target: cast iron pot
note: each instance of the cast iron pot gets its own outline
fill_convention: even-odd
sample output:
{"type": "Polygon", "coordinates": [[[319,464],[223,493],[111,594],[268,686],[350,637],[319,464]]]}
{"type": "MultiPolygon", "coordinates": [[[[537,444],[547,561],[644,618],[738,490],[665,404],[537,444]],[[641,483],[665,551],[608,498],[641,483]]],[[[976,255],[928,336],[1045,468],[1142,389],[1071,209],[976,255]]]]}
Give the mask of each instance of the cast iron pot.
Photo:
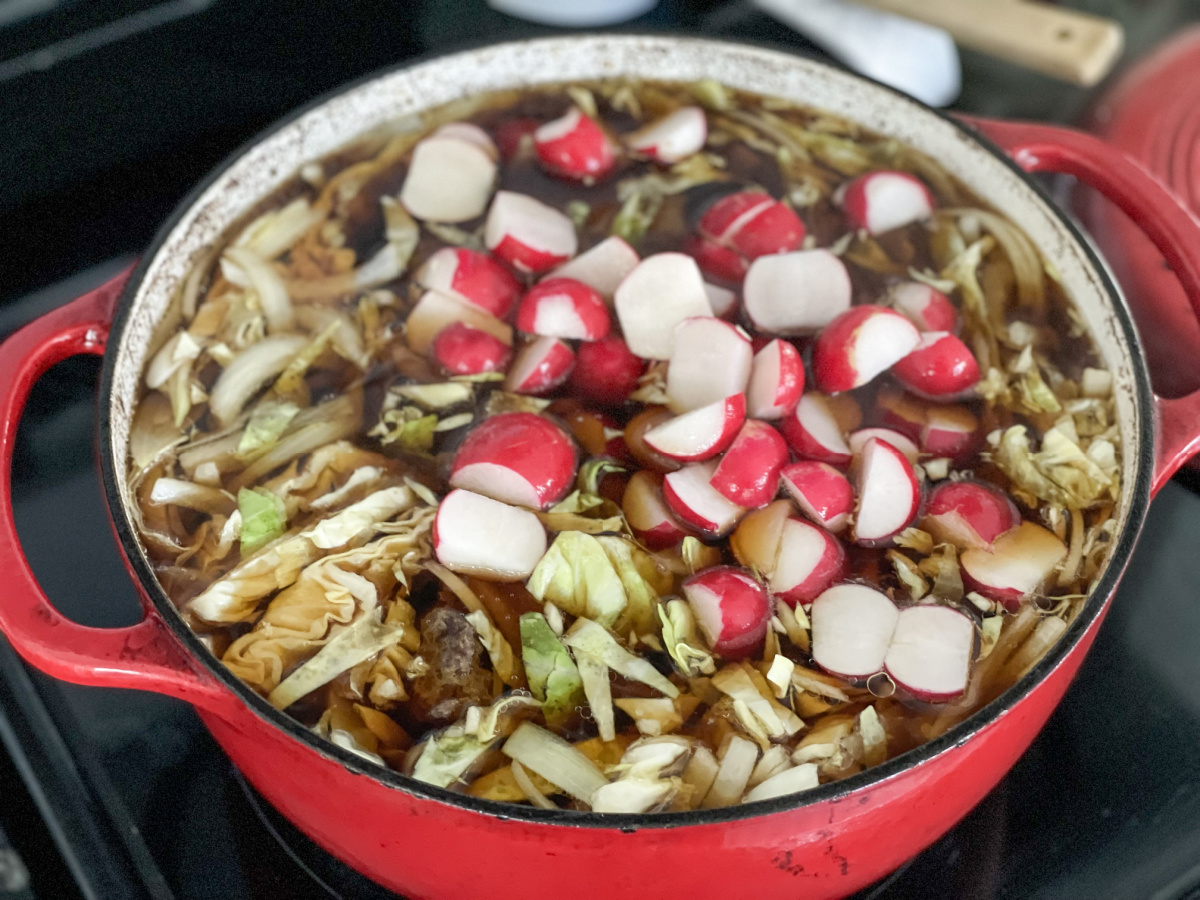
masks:
{"type": "Polygon", "coordinates": [[[890,871],[943,834],[987,793],[1023,752],[1059,701],[1093,640],[1140,530],[1151,496],[1200,444],[1200,393],[1169,401],[1153,395],[1141,346],[1121,295],[1095,254],[1025,172],[1068,171],[1096,186],[1136,219],[1174,267],[1194,308],[1200,310],[1200,226],[1167,191],[1129,160],[1095,138],[1046,126],[985,122],[965,126],[876,84],[821,64],[765,49],[693,38],[587,36],[509,43],[422,62],[379,76],[326,99],[278,127],[231,159],[176,212],[134,271],[33,323],[0,346],[0,474],[8,485],[17,425],[32,385],[51,365],[76,353],[104,354],[100,412],[100,456],[111,517],[130,571],[141,589],[145,619],[128,629],[92,629],[62,618],[42,593],[19,547],[7,494],[0,519],[0,628],[29,662],[54,676],[76,683],[146,689],[187,700],[254,787],[317,843],[375,881],[413,898],[674,898],[683,897],[830,898],[845,895],[890,871]],[[859,775],[791,797],[713,811],[612,817],[499,805],[433,788],[375,766],[316,737],[232,677],[183,623],[156,581],[136,537],[124,477],[130,421],[144,359],[189,267],[253,204],[300,167],[363,134],[411,113],[484,90],[620,74],[686,82],[710,76],[734,87],[816,105],[906,142],[937,160],[1030,235],[1056,269],[1112,372],[1123,443],[1123,480],[1118,535],[1094,593],[1062,638],[1030,673],[993,703],[937,739],[859,775]]]}

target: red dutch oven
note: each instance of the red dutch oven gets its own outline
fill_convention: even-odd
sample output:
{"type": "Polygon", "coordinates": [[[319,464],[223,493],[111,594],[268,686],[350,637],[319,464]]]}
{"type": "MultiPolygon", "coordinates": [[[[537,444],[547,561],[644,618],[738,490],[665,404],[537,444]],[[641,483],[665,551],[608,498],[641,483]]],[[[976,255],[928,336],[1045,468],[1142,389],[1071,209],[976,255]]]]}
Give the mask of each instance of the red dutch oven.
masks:
{"type": "Polygon", "coordinates": [[[1056,706],[1093,641],[1156,491],[1200,445],[1200,393],[1173,400],[1153,395],[1141,346],[1120,291],[1088,244],[1026,173],[1068,172],[1097,188],[1135,219],[1174,268],[1193,308],[1200,312],[1200,223],[1138,165],[1095,138],[1052,126],[982,121],[959,123],[874,83],[809,60],[744,45],[678,37],[584,36],[511,43],[433,59],[373,78],[316,104],[241,151],[182,205],[134,271],[25,327],[0,347],[0,473],[8,485],[17,426],[32,385],[50,366],[74,354],[104,354],[100,410],[100,454],[110,514],[131,575],[140,586],[145,618],[132,628],[93,629],[68,621],[52,607],[34,578],[19,546],[7,491],[0,520],[0,628],[31,665],[75,683],[152,690],[191,702],[220,745],[260,793],[320,845],[375,881],[413,898],[670,898],[681,897],[831,898],[846,895],[883,875],[942,835],[983,797],[1021,755],[1056,706]],[[934,158],[1032,237],[1056,271],[1114,376],[1124,464],[1118,535],[1091,598],[1047,656],[999,699],[934,741],[851,778],[793,796],[718,810],[641,816],[610,816],[502,805],[453,794],[375,766],[311,734],[233,678],[184,624],[155,580],[135,535],[124,477],[131,414],[140,373],[158,327],[170,317],[184,275],[232,223],[300,166],[364,134],[433,106],[485,90],[620,74],[680,82],[712,77],[734,87],[816,105],[909,143],[934,158]]]}

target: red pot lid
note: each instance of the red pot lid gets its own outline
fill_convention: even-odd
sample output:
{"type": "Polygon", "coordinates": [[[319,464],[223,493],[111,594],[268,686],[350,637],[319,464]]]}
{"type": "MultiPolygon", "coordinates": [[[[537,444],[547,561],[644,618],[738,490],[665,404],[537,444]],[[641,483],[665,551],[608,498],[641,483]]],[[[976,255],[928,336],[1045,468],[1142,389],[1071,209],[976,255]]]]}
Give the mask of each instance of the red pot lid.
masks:
{"type": "MultiPolygon", "coordinates": [[[[1089,128],[1137,159],[1200,216],[1200,27],[1191,27],[1125,72],[1094,108],[1089,128]]],[[[1080,197],[1079,210],[1124,287],[1144,341],[1156,390],[1167,396],[1180,396],[1200,388],[1200,326],[1170,268],[1133,221],[1091,191],[1080,197]],[[1152,307],[1143,299],[1152,296],[1157,299],[1152,307]]]]}

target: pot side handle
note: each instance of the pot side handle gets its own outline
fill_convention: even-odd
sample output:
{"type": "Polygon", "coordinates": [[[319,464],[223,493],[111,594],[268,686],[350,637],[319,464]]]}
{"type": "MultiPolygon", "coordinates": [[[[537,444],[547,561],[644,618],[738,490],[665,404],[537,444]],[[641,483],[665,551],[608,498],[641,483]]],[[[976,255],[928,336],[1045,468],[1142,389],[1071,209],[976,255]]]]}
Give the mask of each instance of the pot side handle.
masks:
{"type": "MultiPolygon", "coordinates": [[[[1174,194],[1131,157],[1096,137],[1071,129],[1035,123],[1002,121],[964,116],[959,117],[1002,148],[1026,172],[1053,172],[1070,174],[1102,194],[1135,221],[1162,254],[1179,281],[1196,315],[1200,319],[1200,222],[1174,194]]],[[[1152,492],[1156,493],[1188,459],[1200,452],[1200,390],[1176,400],[1155,395],[1156,456],[1152,492]]]]}
{"type": "Polygon", "coordinates": [[[41,589],[22,550],[15,525],[10,487],[17,428],[33,385],[51,366],[76,354],[103,354],[120,293],[131,273],[127,270],[97,289],[27,325],[0,344],[0,536],[0,629],[27,662],[58,679],[80,684],[149,690],[173,696],[218,712],[230,696],[209,673],[192,660],[157,612],[146,602],[146,617],[137,625],[121,628],[92,628],[75,623],[58,612],[41,589]]]}

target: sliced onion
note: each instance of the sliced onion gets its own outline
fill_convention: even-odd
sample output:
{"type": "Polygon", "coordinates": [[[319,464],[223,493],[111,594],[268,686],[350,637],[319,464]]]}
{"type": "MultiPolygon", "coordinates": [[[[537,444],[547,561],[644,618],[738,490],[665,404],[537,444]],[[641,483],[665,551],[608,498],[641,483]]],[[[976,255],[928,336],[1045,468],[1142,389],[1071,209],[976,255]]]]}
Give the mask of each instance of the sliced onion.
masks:
{"type": "Polygon", "coordinates": [[[228,515],[235,509],[237,504],[233,496],[224,491],[185,480],[167,477],[160,477],[154,482],[149,499],[152,505],[176,505],[210,514],[228,515]]]}
{"type": "Polygon", "coordinates": [[[515,782],[529,801],[535,806],[545,809],[554,809],[558,807],[538,789],[520,762],[514,759],[511,764],[511,769],[515,782]]]}
{"type": "Polygon", "coordinates": [[[954,208],[945,210],[946,214],[962,217],[970,215],[975,218],[981,227],[991,235],[1008,258],[1013,268],[1019,305],[1042,309],[1045,304],[1045,292],[1044,269],[1037,251],[1026,235],[1001,216],[986,210],[974,208],[954,208]]]}
{"type": "Polygon", "coordinates": [[[213,386],[209,400],[209,408],[223,427],[230,425],[250,399],[266,382],[280,374],[287,366],[291,359],[307,345],[309,340],[306,336],[293,334],[269,336],[240,352],[222,372],[213,386]]]}
{"type": "Polygon", "coordinates": [[[265,260],[272,260],[291,248],[306,232],[323,218],[322,212],[312,209],[306,197],[300,197],[277,210],[269,212],[261,216],[245,228],[233,244],[237,247],[245,248],[265,260]]]}
{"type": "Polygon", "coordinates": [[[716,777],[701,806],[706,809],[728,806],[738,802],[741,798],[758,759],[758,746],[748,738],[734,735],[730,739],[716,777]]]}
{"type": "Polygon", "coordinates": [[[529,722],[523,722],[501,748],[505,754],[557,786],[574,798],[589,804],[594,793],[608,781],[594,763],[584,753],[553,733],[529,722]]]}
{"type": "Polygon", "coordinates": [[[293,305],[285,282],[272,265],[250,250],[239,247],[229,247],[223,255],[245,273],[250,285],[257,294],[271,333],[287,332],[293,328],[295,320],[293,305]]]}
{"type": "Polygon", "coordinates": [[[336,419],[318,422],[291,433],[280,439],[274,446],[245,469],[238,478],[238,486],[251,485],[274,469],[303,454],[311,452],[330,443],[348,437],[358,430],[357,416],[352,419],[336,419]]]}

